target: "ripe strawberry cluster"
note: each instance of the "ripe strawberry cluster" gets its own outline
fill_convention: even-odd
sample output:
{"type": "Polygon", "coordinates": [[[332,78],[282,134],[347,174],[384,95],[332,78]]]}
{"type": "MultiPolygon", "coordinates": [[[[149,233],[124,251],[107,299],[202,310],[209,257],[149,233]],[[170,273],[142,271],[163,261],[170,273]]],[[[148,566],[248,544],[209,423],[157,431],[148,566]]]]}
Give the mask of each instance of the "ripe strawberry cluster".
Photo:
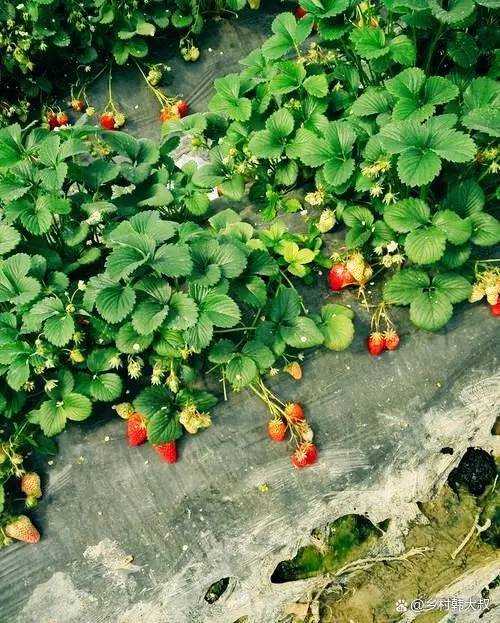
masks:
{"type": "Polygon", "coordinates": [[[185,117],[188,113],[188,103],[184,100],[180,100],[174,103],[166,105],[161,109],[160,114],[160,120],[163,122],[174,119],[179,119],[185,117]]]}
{"type": "MultiPolygon", "coordinates": [[[[148,437],[147,421],[139,412],[133,411],[128,414],[126,421],[126,429],[128,442],[131,446],[136,447],[141,445],[147,441],[148,437]]],[[[171,464],[176,463],[177,459],[177,449],[175,440],[161,444],[152,444],[154,449],[161,457],[164,461],[171,464]]]]}
{"type": "Polygon", "coordinates": [[[110,130],[115,130],[119,129],[124,125],[126,121],[126,117],[122,113],[114,111],[116,112],[105,112],[99,117],[100,125],[103,129],[110,130]]]}
{"type": "Polygon", "coordinates": [[[317,461],[318,455],[318,451],[316,445],[312,442],[313,436],[313,432],[305,418],[302,406],[296,402],[286,404],[284,409],[280,409],[267,424],[267,431],[270,438],[276,442],[282,442],[285,438],[288,432],[290,432],[292,439],[296,443],[296,448],[291,457],[292,462],[295,467],[299,469],[312,465],[317,461]]]}
{"type": "Polygon", "coordinates": [[[50,130],[68,125],[69,121],[68,115],[63,111],[55,112],[52,110],[47,111],[46,119],[50,130]]]}
{"type": "Polygon", "coordinates": [[[338,256],[337,260],[330,270],[328,276],[328,281],[329,287],[332,291],[339,292],[344,288],[353,285],[364,287],[367,281],[372,277],[373,273],[371,266],[367,263],[359,252],[355,252],[346,257],[338,256]]]}
{"type": "Polygon", "coordinates": [[[375,331],[370,334],[367,340],[367,348],[371,354],[377,356],[381,354],[384,350],[388,350],[392,351],[398,349],[400,338],[394,329],[389,329],[384,332],[375,331]]]}
{"type": "MultiPolygon", "coordinates": [[[[3,528],[0,528],[0,537],[3,537],[3,545],[9,543],[11,539],[22,541],[26,543],[33,544],[37,543],[40,539],[40,534],[31,521],[26,515],[20,515],[11,518],[3,528]]],[[[41,483],[39,475],[35,472],[25,472],[21,478],[21,491],[27,496],[25,502],[26,508],[31,508],[37,505],[39,499],[42,495],[41,483]]]]}

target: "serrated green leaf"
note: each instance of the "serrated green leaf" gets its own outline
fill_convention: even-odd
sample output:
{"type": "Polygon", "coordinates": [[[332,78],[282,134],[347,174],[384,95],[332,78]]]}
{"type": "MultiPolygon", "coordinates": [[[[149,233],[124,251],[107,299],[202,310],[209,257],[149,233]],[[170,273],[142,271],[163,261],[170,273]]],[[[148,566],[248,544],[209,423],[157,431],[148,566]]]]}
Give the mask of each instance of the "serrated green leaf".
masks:
{"type": "Polygon", "coordinates": [[[134,307],[136,299],[136,295],[133,289],[129,286],[125,286],[118,284],[112,286],[104,287],[98,294],[95,302],[97,309],[102,317],[107,321],[113,324],[120,322],[130,314],[134,307]]]}
{"type": "Polygon", "coordinates": [[[445,234],[448,241],[455,245],[462,245],[471,237],[472,231],[472,224],[469,218],[463,219],[451,210],[440,210],[433,216],[433,224],[436,226],[445,234]]]}
{"type": "Polygon", "coordinates": [[[441,131],[432,136],[429,145],[440,157],[453,162],[461,163],[471,161],[475,154],[477,149],[475,143],[469,136],[464,133],[449,129],[441,131]]]}
{"type": "Polygon", "coordinates": [[[271,367],[275,361],[275,357],[270,348],[258,340],[251,340],[245,344],[242,350],[242,354],[253,359],[257,366],[258,370],[261,374],[271,367]]]}
{"type": "Polygon", "coordinates": [[[315,17],[324,18],[333,17],[340,14],[347,8],[349,4],[348,0],[301,0],[299,5],[315,17]]]}
{"type": "Polygon", "coordinates": [[[151,444],[158,445],[170,442],[175,441],[182,436],[183,430],[181,425],[175,416],[175,413],[167,409],[160,409],[152,416],[148,423],[148,439],[151,444]]]}
{"type": "Polygon", "coordinates": [[[445,205],[450,209],[462,216],[468,216],[482,211],[485,203],[485,195],[483,190],[476,181],[470,179],[455,185],[451,186],[445,201],[445,205]]]}
{"type": "Polygon", "coordinates": [[[106,402],[110,402],[119,398],[122,393],[122,382],[119,376],[114,373],[104,373],[106,374],[94,375],[90,383],[89,390],[91,395],[94,400],[106,402]]]}
{"type": "Polygon", "coordinates": [[[235,390],[248,385],[258,377],[259,371],[256,362],[251,357],[240,354],[233,357],[226,366],[226,378],[235,390]]]}
{"type": "Polygon", "coordinates": [[[469,16],[473,11],[475,6],[473,0],[450,0],[445,3],[444,0],[428,0],[428,5],[433,15],[441,22],[447,24],[456,24],[469,16]]]}
{"type": "Polygon", "coordinates": [[[193,299],[188,295],[182,292],[175,292],[171,297],[169,311],[164,324],[169,328],[182,330],[187,329],[195,325],[198,317],[198,307],[193,299]]]}
{"type": "Polygon", "coordinates": [[[403,34],[401,34],[393,38],[389,43],[390,54],[394,61],[405,66],[411,66],[415,65],[416,59],[416,49],[413,40],[409,37],[403,34]]]}
{"type": "Polygon", "coordinates": [[[30,369],[27,356],[22,356],[15,358],[10,365],[6,376],[7,384],[15,391],[20,391],[24,385],[29,379],[30,369]]]}
{"type": "Polygon", "coordinates": [[[18,231],[13,227],[4,224],[0,224],[0,256],[11,251],[19,244],[21,237],[18,231]]]}
{"type": "Polygon", "coordinates": [[[384,299],[388,304],[401,305],[409,305],[417,296],[421,292],[430,285],[430,279],[426,272],[418,269],[408,268],[410,269],[403,269],[398,272],[385,283],[383,294],[384,299]]]}
{"type": "Polygon", "coordinates": [[[310,33],[312,28],[314,19],[312,15],[307,15],[298,22],[293,14],[286,12],[279,15],[275,18],[272,24],[272,31],[274,34],[263,43],[262,50],[263,54],[266,59],[277,59],[282,57],[290,50],[304,42],[310,33]]]}
{"type": "Polygon", "coordinates": [[[207,314],[201,313],[198,318],[196,325],[193,326],[184,331],[184,336],[187,344],[196,351],[199,352],[210,344],[213,336],[213,324],[207,314]]]}
{"type": "Polygon", "coordinates": [[[325,97],[328,93],[328,82],[324,74],[319,74],[317,75],[310,76],[304,80],[303,85],[304,88],[311,96],[320,98],[325,97]]]}
{"type": "Polygon", "coordinates": [[[458,303],[468,299],[470,296],[472,291],[472,287],[465,277],[455,273],[443,273],[439,274],[433,279],[432,286],[435,290],[445,295],[452,304],[458,303]]]}
{"type": "Polygon", "coordinates": [[[232,357],[235,352],[235,345],[232,341],[227,339],[218,340],[212,347],[208,356],[209,361],[213,363],[219,364],[228,363],[232,357]]]}
{"type": "Polygon", "coordinates": [[[44,322],[44,334],[47,340],[56,346],[65,346],[71,339],[75,331],[75,326],[73,318],[71,314],[65,313],[67,314],[51,316],[44,322]]]}
{"type": "Polygon", "coordinates": [[[141,390],[134,400],[133,404],[136,411],[141,414],[144,418],[149,419],[153,417],[158,412],[169,412],[171,405],[171,394],[168,388],[160,386],[152,386],[141,390]]]}
{"type": "Polygon", "coordinates": [[[233,287],[236,297],[242,300],[242,301],[255,308],[261,308],[267,303],[267,287],[262,278],[256,275],[250,275],[245,280],[236,282],[233,287]]]}
{"type": "Polygon", "coordinates": [[[116,345],[120,352],[133,355],[144,351],[149,347],[153,339],[153,334],[143,335],[139,334],[134,328],[131,322],[126,322],[119,330],[116,336],[116,345]]]}
{"type": "Polygon", "coordinates": [[[489,106],[484,106],[486,107],[477,108],[466,114],[462,119],[462,124],[469,129],[478,131],[496,137],[500,137],[500,109],[489,106]]]}
{"type": "Polygon", "coordinates": [[[319,327],[324,336],[324,344],[328,349],[336,351],[342,351],[349,347],[353,340],[354,336],[354,325],[352,321],[353,313],[349,308],[337,305],[330,304],[323,307],[321,313],[321,323],[319,327]]]}
{"type": "Polygon", "coordinates": [[[66,416],[63,409],[60,407],[56,407],[55,401],[49,400],[42,403],[38,411],[38,423],[46,436],[51,437],[63,431],[66,423],[66,416]]]}
{"type": "Polygon", "coordinates": [[[441,161],[438,155],[430,151],[423,151],[415,147],[411,147],[399,156],[397,167],[399,176],[402,182],[410,186],[421,186],[429,184],[439,173],[441,169],[441,161]]]}
{"type": "Polygon", "coordinates": [[[300,313],[300,298],[296,291],[290,288],[280,288],[271,303],[270,316],[273,322],[278,323],[284,322],[291,323],[300,313]]]}
{"type": "Polygon", "coordinates": [[[350,38],[358,54],[362,57],[371,60],[381,57],[389,53],[390,49],[386,44],[384,31],[380,28],[367,26],[358,28],[352,31],[350,38]]]}
{"type": "Polygon", "coordinates": [[[246,266],[247,261],[245,256],[241,249],[235,245],[228,243],[220,245],[214,255],[214,258],[221,271],[223,276],[229,279],[237,278],[242,273],[246,266]]]}
{"type": "Polygon", "coordinates": [[[460,246],[448,245],[441,261],[447,268],[452,269],[456,269],[462,266],[466,262],[467,262],[471,254],[472,247],[470,243],[460,246]]]}
{"type": "Polygon", "coordinates": [[[238,74],[230,74],[224,77],[216,79],[215,82],[216,94],[209,103],[209,110],[219,113],[224,113],[231,119],[239,121],[245,121],[249,119],[251,114],[251,103],[249,99],[241,96],[241,81],[238,74]]]}
{"type": "Polygon", "coordinates": [[[482,247],[492,246],[500,242],[500,221],[491,215],[482,212],[480,213],[473,213],[470,217],[472,224],[472,232],[471,241],[475,244],[482,247]]]}
{"type": "Polygon", "coordinates": [[[324,336],[316,324],[311,318],[300,316],[286,324],[282,324],[280,330],[281,336],[286,343],[294,348],[302,349],[314,347],[322,344],[324,340],[324,336]]]}
{"type": "Polygon", "coordinates": [[[174,278],[188,275],[191,271],[193,266],[188,245],[178,243],[174,244],[170,243],[166,243],[157,249],[154,257],[150,262],[153,269],[163,275],[174,278]]]}
{"type": "Polygon", "coordinates": [[[216,327],[227,328],[231,328],[238,324],[241,318],[241,313],[236,302],[227,295],[211,293],[204,297],[201,307],[203,313],[216,327]]]}
{"type": "Polygon", "coordinates": [[[408,257],[412,262],[419,264],[430,264],[438,261],[443,256],[446,245],[446,236],[441,230],[436,227],[431,226],[417,229],[408,234],[405,241],[405,250],[408,257]]]}
{"type": "Polygon", "coordinates": [[[447,43],[447,52],[454,62],[460,66],[465,68],[472,67],[477,61],[479,50],[474,39],[470,34],[459,31],[451,33],[447,43]]]}
{"type": "Polygon", "coordinates": [[[409,198],[395,203],[386,207],[384,211],[384,221],[395,231],[401,233],[407,233],[428,222],[430,215],[430,210],[427,204],[423,201],[419,199],[409,198]]]}
{"type": "MultiPolygon", "coordinates": [[[[106,260],[106,273],[113,279],[117,281],[126,277],[148,260],[149,255],[139,249],[131,247],[118,247],[113,250],[106,260]]],[[[154,251],[154,244],[151,250],[154,251]]]]}
{"type": "Polygon", "coordinates": [[[410,319],[416,327],[429,331],[436,331],[442,328],[450,319],[453,313],[453,307],[450,301],[446,295],[438,291],[420,292],[412,302],[410,306],[410,319]]]}
{"type": "Polygon", "coordinates": [[[306,76],[306,71],[303,65],[298,63],[295,61],[283,61],[277,65],[278,73],[270,80],[270,89],[274,92],[284,94],[292,92],[301,86],[306,76]]]}
{"type": "Polygon", "coordinates": [[[132,324],[135,330],[138,333],[142,335],[148,335],[160,327],[167,316],[169,309],[168,305],[163,304],[157,301],[149,300],[141,303],[136,307],[132,315],[132,324]]]}
{"type": "Polygon", "coordinates": [[[352,115],[353,114],[361,117],[390,112],[393,100],[390,94],[386,89],[378,87],[368,87],[364,93],[358,97],[351,108],[352,115]]]}

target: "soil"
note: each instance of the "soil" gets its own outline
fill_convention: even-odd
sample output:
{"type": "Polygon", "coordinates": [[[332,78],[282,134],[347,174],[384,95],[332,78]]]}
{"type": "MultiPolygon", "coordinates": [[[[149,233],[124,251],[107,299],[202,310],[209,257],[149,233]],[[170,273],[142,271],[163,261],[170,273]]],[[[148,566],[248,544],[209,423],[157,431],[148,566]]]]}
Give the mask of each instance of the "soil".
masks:
{"type": "MultiPolygon", "coordinates": [[[[335,571],[342,565],[319,566],[323,574],[323,584],[313,597],[312,601],[319,601],[319,612],[314,616],[310,599],[300,616],[286,616],[279,622],[303,623],[391,623],[402,620],[402,614],[396,611],[396,603],[402,599],[408,604],[418,598],[425,600],[433,598],[460,578],[465,577],[499,559],[500,533],[500,490],[496,487],[497,469],[493,456],[481,449],[469,448],[458,466],[450,474],[450,484],[445,484],[435,499],[430,502],[418,504],[421,512],[420,520],[410,526],[404,544],[404,551],[424,551],[405,560],[389,560],[371,565],[348,576],[335,577],[335,571]],[[471,494],[471,489],[483,493],[479,496],[471,494]]],[[[344,553],[342,562],[381,556],[384,542],[383,536],[374,548],[374,540],[353,542],[348,554],[344,553]],[[373,547],[367,556],[366,543],[373,547]]],[[[295,571],[295,580],[312,575],[310,550],[308,558],[303,553],[308,548],[302,548],[294,559],[280,564],[278,568],[287,572],[295,571]]],[[[433,623],[444,618],[449,613],[443,609],[420,614],[411,619],[421,623],[433,623]]],[[[489,586],[477,587],[477,595],[483,587],[482,597],[486,597],[491,589],[496,588],[496,581],[489,586]]],[[[450,592],[449,597],[461,597],[450,592]]],[[[295,605],[304,606],[303,602],[295,605]]]]}

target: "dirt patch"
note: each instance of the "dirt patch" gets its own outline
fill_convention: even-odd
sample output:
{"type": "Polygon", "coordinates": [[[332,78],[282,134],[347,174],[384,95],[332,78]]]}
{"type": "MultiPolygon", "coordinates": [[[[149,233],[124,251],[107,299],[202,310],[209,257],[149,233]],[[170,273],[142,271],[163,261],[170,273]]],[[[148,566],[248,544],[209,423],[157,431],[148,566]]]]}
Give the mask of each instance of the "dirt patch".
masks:
{"type": "MultiPolygon", "coordinates": [[[[366,541],[352,544],[348,556],[351,563],[350,573],[343,575],[333,567],[327,572],[322,568],[316,588],[297,604],[287,610],[280,622],[296,623],[389,623],[414,620],[420,623],[435,623],[450,613],[444,608],[406,618],[402,608],[418,598],[424,600],[439,597],[461,598],[462,594],[446,593],[446,587],[467,585],[466,579],[491,564],[500,568],[498,548],[500,544],[500,490],[497,486],[497,469],[493,457],[482,450],[469,448],[458,467],[450,475],[450,484],[445,484],[435,499],[426,503],[418,503],[422,518],[409,527],[404,544],[405,552],[414,554],[406,558],[380,555],[385,543],[382,537],[367,554],[366,541]],[[483,492],[481,496],[474,496],[470,490],[483,492]],[[397,610],[398,602],[403,605],[397,610]]],[[[476,586],[471,582],[473,594],[486,598],[496,585],[494,580],[489,586],[476,586]]],[[[297,557],[288,563],[306,560],[304,553],[297,557]]]]}

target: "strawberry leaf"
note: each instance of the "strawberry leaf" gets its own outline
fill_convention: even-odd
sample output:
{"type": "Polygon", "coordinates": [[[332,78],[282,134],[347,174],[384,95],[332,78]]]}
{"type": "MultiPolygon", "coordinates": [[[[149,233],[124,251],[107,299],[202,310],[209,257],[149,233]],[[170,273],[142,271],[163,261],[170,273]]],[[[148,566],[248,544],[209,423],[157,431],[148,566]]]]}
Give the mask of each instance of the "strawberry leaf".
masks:
{"type": "Polygon", "coordinates": [[[446,295],[438,291],[420,292],[410,305],[410,319],[416,327],[429,331],[436,331],[442,328],[450,319],[453,313],[453,307],[450,301],[446,295]]]}

